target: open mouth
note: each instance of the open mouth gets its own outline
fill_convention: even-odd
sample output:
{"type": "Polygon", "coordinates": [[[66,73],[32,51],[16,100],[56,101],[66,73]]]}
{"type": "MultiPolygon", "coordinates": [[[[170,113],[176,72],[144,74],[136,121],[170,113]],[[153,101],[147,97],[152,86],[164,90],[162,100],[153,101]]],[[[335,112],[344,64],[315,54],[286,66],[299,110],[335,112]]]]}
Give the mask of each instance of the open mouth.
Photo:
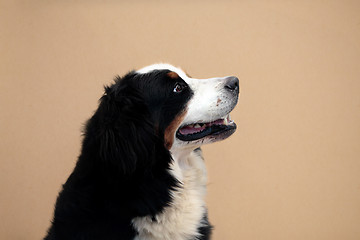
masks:
{"type": "Polygon", "coordinates": [[[236,129],[236,125],[230,118],[229,114],[224,117],[225,118],[218,119],[214,121],[202,123],[198,123],[182,126],[184,127],[179,128],[176,134],[177,138],[183,141],[193,141],[201,139],[210,136],[214,137],[221,136],[230,136],[236,129]]]}

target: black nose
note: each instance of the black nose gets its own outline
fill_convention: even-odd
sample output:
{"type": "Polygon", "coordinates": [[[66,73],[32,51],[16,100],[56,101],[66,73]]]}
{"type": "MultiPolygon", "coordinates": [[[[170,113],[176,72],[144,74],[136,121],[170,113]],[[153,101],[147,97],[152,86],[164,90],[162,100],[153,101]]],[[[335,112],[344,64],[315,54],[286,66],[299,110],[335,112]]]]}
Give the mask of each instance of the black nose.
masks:
{"type": "Polygon", "coordinates": [[[230,91],[239,93],[239,80],[238,78],[234,76],[231,76],[226,78],[225,88],[230,91]]]}

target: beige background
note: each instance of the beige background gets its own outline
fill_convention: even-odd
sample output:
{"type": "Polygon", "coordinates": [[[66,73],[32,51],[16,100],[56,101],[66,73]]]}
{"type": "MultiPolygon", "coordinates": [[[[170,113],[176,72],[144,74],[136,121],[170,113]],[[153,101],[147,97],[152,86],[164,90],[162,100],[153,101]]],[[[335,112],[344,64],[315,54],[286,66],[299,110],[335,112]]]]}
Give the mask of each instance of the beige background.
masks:
{"type": "Polygon", "coordinates": [[[360,240],[360,1],[234,1],[124,1],[0,1],[0,239],[41,239],[48,227],[57,193],[74,166],[80,147],[82,125],[95,109],[104,84],[109,84],[114,76],[156,62],[168,62],[182,67],[194,77],[203,78],[236,74],[241,80],[242,93],[238,106],[231,117],[238,123],[238,130],[232,139],[203,148],[210,174],[208,199],[211,222],[216,226],[213,239],[282,240],[323,240],[360,240]]]}

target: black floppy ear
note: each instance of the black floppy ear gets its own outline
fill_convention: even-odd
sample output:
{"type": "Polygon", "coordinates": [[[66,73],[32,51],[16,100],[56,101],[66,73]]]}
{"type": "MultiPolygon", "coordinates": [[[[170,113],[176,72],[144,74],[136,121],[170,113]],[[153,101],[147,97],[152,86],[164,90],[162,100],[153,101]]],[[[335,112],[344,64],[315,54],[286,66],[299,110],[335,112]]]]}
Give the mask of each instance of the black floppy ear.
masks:
{"type": "Polygon", "coordinates": [[[97,123],[98,133],[97,131],[99,157],[102,163],[109,168],[125,175],[129,175],[133,173],[138,169],[149,169],[153,163],[152,157],[159,139],[156,134],[152,120],[147,107],[138,90],[122,82],[118,82],[110,87],[106,87],[104,96],[101,98],[99,107],[95,114],[97,123]]]}

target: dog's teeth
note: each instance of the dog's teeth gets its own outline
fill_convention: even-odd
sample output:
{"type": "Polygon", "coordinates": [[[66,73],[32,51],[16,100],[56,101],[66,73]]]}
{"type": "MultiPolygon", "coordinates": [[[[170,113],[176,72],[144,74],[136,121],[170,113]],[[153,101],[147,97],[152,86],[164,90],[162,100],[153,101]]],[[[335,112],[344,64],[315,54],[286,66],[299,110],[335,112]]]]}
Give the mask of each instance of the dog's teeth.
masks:
{"type": "Polygon", "coordinates": [[[224,125],[227,125],[228,123],[228,118],[225,118],[224,121],[224,125]]]}
{"type": "Polygon", "coordinates": [[[200,124],[196,124],[195,123],[194,128],[201,128],[200,124]]]}

